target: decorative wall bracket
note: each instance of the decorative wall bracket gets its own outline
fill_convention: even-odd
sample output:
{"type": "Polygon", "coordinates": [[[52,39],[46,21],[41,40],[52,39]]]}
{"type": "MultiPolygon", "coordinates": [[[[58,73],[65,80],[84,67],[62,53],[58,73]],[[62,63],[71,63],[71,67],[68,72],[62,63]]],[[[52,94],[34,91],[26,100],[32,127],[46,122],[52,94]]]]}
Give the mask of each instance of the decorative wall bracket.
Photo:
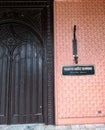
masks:
{"type": "Polygon", "coordinates": [[[72,48],[73,46],[73,55],[75,64],[78,64],[78,58],[77,49],[77,45],[76,32],[76,25],[74,25],[73,36],[74,36],[73,39],[72,44],[73,42],[72,48]]]}

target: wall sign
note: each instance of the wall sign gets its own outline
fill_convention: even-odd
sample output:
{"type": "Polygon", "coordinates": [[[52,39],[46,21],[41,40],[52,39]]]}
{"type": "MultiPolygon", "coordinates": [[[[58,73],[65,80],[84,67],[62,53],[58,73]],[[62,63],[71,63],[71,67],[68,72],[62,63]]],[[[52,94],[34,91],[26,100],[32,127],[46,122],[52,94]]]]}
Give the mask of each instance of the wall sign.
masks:
{"type": "Polygon", "coordinates": [[[62,74],[65,75],[71,75],[69,76],[78,75],[91,75],[95,74],[95,70],[93,65],[86,65],[82,66],[63,66],[62,69],[62,74]]]}

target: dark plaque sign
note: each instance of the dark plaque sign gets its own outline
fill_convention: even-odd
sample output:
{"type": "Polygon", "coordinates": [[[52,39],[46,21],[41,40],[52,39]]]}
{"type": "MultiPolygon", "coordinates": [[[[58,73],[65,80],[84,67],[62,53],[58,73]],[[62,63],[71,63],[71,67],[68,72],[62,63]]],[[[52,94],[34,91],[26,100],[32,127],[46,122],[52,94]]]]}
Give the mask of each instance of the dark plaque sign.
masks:
{"type": "Polygon", "coordinates": [[[71,75],[69,76],[78,75],[91,75],[95,74],[94,66],[92,65],[86,65],[82,66],[63,66],[62,70],[62,74],[65,75],[71,75]]]}

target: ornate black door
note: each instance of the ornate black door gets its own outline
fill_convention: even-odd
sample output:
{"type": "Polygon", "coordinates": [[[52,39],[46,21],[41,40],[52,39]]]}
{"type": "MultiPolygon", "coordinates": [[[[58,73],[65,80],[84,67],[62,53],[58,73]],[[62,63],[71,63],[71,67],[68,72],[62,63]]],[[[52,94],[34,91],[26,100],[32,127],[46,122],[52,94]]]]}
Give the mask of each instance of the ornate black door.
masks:
{"type": "Polygon", "coordinates": [[[16,23],[10,23],[4,24],[0,26],[0,78],[0,82],[1,96],[0,100],[1,104],[0,113],[0,117],[4,120],[8,119],[9,118],[10,123],[22,123],[27,122],[25,123],[34,122],[43,122],[42,105],[42,83],[43,85],[42,76],[43,72],[42,68],[43,62],[42,56],[43,54],[43,50],[42,45],[36,36],[31,31],[27,26],[16,23]]]}
{"type": "Polygon", "coordinates": [[[54,124],[54,66],[54,60],[53,53],[54,55],[53,46],[53,0],[45,0],[41,1],[37,0],[32,1],[12,0],[13,1],[7,0],[3,0],[5,1],[0,1],[0,124],[4,124],[31,123],[39,123],[54,124]]]}

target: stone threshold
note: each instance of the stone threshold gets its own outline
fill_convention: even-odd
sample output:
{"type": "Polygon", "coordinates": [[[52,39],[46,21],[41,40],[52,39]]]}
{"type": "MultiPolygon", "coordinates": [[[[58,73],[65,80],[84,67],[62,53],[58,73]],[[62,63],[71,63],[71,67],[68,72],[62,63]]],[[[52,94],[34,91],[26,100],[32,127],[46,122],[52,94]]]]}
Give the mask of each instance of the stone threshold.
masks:
{"type": "Polygon", "coordinates": [[[20,125],[0,125],[0,130],[105,130],[105,124],[92,124],[78,125],[72,125],[58,126],[51,125],[37,124],[22,124],[20,125]]]}

